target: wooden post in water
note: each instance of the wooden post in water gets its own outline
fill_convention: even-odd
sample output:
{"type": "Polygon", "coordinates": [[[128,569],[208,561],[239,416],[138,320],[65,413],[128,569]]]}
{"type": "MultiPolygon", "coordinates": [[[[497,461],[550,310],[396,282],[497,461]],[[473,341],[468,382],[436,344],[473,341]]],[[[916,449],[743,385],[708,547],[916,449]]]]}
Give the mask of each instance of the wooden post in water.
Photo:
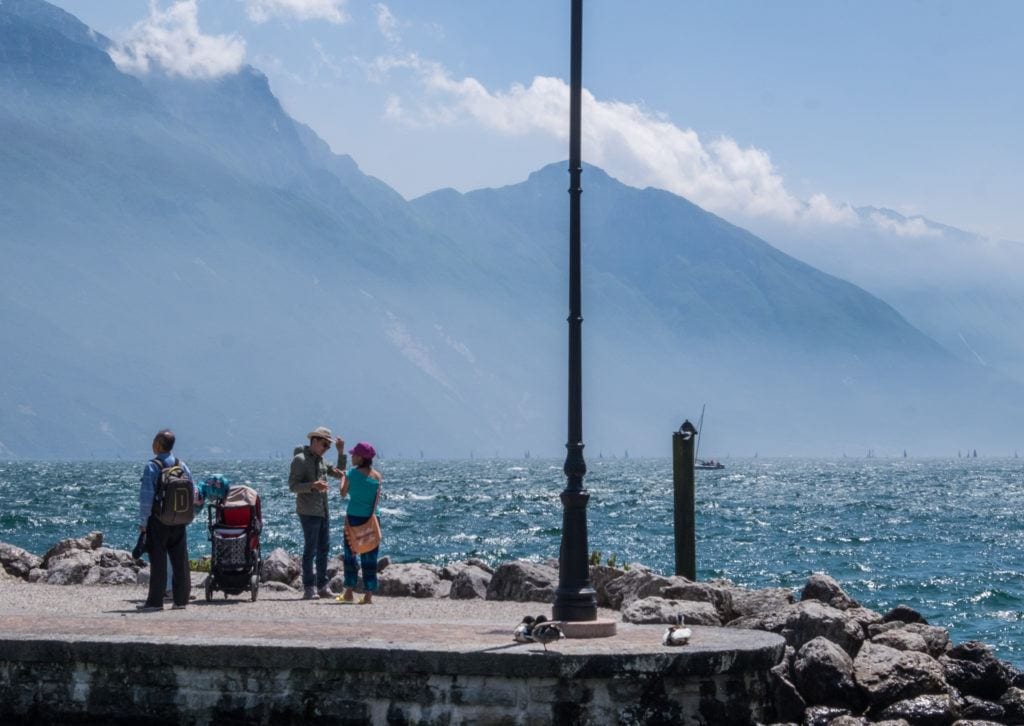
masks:
{"type": "Polygon", "coordinates": [[[691,580],[696,581],[695,493],[695,443],[698,432],[691,422],[686,420],[677,432],[673,433],[674,532],[675,542],[675,574],[683,576],[691,580]]]}

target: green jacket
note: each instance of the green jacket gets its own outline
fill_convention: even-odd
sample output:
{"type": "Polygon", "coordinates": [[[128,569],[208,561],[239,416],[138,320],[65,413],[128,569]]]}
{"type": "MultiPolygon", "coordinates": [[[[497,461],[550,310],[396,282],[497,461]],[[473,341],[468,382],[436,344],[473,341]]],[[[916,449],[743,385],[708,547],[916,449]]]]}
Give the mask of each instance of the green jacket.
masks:
{"type": "Polygon", "coordinates": [[[334,467],[327,464],[322,457],[314,453],[308,446],[295,447],[288,480],[289,488],[296,496],[296,512],[301,515],[328,516],[328,492],[318,492],[311,489],[312,484],[318,480],[327,480],[328,475],[340,479],[346,465],[347,456],[339,451],[338,466],[334,467]]]}

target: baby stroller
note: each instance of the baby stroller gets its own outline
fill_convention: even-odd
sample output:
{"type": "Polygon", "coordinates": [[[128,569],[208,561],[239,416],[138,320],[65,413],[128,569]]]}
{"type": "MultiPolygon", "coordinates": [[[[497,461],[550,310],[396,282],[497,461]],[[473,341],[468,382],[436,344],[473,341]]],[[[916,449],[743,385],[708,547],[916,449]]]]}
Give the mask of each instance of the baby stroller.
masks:
{"type": "Polygon", "coordinates": [[[253,601],[257,600],[262,562],[259,537],[262,527],[262,518],[260,498],[256,491],[249,486],[231,486],[222,501],[209,504],[207,508],[209,538],[212,544],[210,573],[205,582],[205,596],[207,601],[211,601],[215,590],[223,591],[225,598],[248,591],[253,601]]]}

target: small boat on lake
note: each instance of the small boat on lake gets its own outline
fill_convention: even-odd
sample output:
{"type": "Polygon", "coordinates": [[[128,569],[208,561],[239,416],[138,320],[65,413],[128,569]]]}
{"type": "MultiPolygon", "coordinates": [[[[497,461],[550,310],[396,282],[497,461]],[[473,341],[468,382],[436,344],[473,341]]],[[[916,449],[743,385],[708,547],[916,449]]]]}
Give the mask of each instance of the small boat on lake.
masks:
{"type": "Polygon", "coordinates": [[[702,410],[698,425],[698,436],[696,444],[694,470],[720,470],[725,468],[724,464],[714,459],[702,459],[698,458],[699,450],[703,432],[703,423],[706,406],[706,403],[702,408],[702,410]]]}
{"type": "Polygon", "coordinates": [[[719,470],[725,468],[724,464],[713,459],[709,460],[695,460],[694,469],[699,470],[719,470]]]}

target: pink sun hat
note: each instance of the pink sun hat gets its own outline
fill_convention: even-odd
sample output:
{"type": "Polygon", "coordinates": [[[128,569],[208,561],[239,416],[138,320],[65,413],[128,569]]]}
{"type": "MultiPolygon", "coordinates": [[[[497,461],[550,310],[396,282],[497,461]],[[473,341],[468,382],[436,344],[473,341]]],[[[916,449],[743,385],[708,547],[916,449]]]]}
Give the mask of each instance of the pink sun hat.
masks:
{"type": "Polygon", "coordinates": [[[353,455],[357,455],[363,458],[371,459],[375,457],[376,452],[373,446],[367,442],[359,442],[354,447],[349,450],[349,454],[353,455]]]}

